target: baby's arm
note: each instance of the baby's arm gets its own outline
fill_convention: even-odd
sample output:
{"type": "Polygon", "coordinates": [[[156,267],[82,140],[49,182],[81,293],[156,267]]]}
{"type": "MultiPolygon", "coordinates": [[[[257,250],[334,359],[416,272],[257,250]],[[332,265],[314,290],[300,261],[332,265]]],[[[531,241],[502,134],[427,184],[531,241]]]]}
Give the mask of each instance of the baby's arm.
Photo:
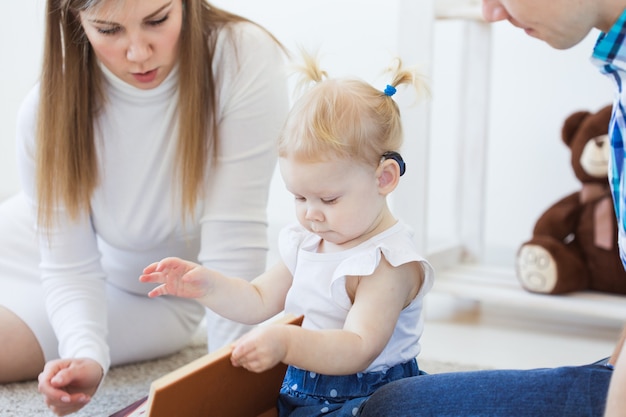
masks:
{"type": "Polygon", "coordinates": [[[195,299],[225,318],[247,324],[257,324],[283,311],[285,298],[288,290],[291,285],[292,276],[286,266],[281,262],[251,282],[238,278],[227,277],[219,272],[208,269],[198,264],[177,258],[166,258],[146,267],[139,279],[145,283],[157,283],[161,284],[148,293],[150,297],[169,295],[195,299]]]}
{"type": "Polygon", "coordinates": [[[424,273],[420,263],[414,262],[397,267],[393,267],[383,260],[373,275],[361,278],[351,277],[357,281],[353,305],[342,330],[309,330],[294,326],[265,326],[254,330],[236,342],[232,357],[233,363],[257,372],[261,371],[281,362],[322,374],[339,375],[356,373],[365,370],[382,351],[391,337],[402,309],[412,301],[422,285],[424,273]]]}

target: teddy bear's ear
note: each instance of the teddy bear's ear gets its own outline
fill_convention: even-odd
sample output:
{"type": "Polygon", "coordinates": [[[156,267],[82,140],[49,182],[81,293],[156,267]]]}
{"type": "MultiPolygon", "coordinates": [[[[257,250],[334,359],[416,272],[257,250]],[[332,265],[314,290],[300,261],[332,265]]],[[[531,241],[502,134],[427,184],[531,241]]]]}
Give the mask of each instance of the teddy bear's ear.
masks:
{"type": "Polygon", "coordinates": [[[569,147],[572,140],[579,128],[582,122],[590,115],[590,111],[579,111],[572,114],[566,119],[562,128],[562,139],[565,144],[569,147]]]}

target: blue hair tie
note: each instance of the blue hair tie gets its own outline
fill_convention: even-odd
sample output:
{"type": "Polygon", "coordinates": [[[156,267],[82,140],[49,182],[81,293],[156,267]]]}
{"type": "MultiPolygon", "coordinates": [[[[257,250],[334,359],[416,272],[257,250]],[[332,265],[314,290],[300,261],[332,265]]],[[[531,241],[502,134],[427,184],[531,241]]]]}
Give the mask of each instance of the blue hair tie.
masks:
{"type": "Polygon", "coordinates": [[[392,159],[396,161],[398,163],[400,170],[400,176],[401,176],[405,173],[406,169],[406,165],[403,159],[399,153],[394,151],[388,151],[383,154],[381,158],[381,162],[388,159],[392,159]]]}
{"type": "Polygon", "coordinates": [[[395,87],[391,85],[387,85],[384,91],[384,94],[390,97],[394,95],[396,92],[397,91],[395,87]]]}

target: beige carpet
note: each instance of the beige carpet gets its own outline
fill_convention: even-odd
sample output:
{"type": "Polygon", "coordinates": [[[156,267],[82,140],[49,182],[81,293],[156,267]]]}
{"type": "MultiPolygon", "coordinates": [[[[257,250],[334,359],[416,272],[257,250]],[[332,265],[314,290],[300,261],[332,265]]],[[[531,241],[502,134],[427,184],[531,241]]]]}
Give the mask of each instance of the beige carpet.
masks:
{"type": "MultiPolygon", "coordinates": [[[[93,400],[79,412],[71,416],[80,417],[106,417],[146,395],[151,381],[205,354],[206,350],[205,335],[200,331],[190,346],[178,353],[162,359],[130,365],[117,367],[111,369],[102,387],[93,400]]],[[[31,382],[0,385],[0,417],[51,417],[55,416],[45,406],[41,397],[37,391],[37,385],[35,381],[31,382]]],[[[458,364],[426,361],[420,361],[420,368],[429,373],[436,373],[460,370],[472,370],[478,368],[471,366],[458,364]]]]}

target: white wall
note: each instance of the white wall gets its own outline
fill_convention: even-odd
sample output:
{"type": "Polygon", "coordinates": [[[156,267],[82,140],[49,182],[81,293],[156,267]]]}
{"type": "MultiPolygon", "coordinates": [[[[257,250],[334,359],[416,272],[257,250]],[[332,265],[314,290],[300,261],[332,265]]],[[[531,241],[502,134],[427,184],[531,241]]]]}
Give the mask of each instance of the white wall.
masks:
{"type": "Polygon", "coordinates": [[[39,72],[41,59],[41,47],[43,36],[43,18],[44,0],[21,0],[3,2],[3,22],[0,26],[0,55],[2,59],[0,63],[0,200],[14,193],[19,189],[15,156],[15,124],[18,108],[22,99],[36,81],[39,72]]]}
{"type": "MultiPolygon", "coordinates": [[[[588,61],[598,34],[595,30],[580,44],[568,51],[556,51],[541,41],[528,37],[519,30],[505,22],[491,25],[492,59],[484,68],[491,73],[490,107],[488,117],[488,142],[486,171],[485,254],[489,261],[512,265],[515,252],[521,243],[530,237],[534,223],[543,210],[566,194],[578,189],[579,185],[571,170],[569,149],[561,142],[560,130],[566,117],[576,110],[596,110],[612,101],[612,84],[588,61]]],[[[450,207],[451,194],[455,192],[451,177],[456,174],[454,140],[459,133],[455,121],[459,116],[451,113],[450,109],[454,110],[455,90],[459,86],[464,69],[464,63],[460,61],[459,47],[463,34],[463,22],[440,21],[435,26],[435,51],[433,89],[433,115],[429,206],[431,222],[429,226],[430,241],[447,241],[455,234],[454,223],[448,220],[456,216],[455,207],[450,207]]]]}
{"type": "Polygon", "coordinates": [[[522,241],[529,238],[536,219],[547,207],[565,195],[581,187],[571,168],[570,151],[561,140],[561,128],[568,115],[579,110],[595,111],[613,101],[613,85],[589,61],[598,33],[593,31],[581,44],[568,51],[555,51],[544,43],[527,37],[518,29],[501,25],[496,28],[491,71],[493,76],[489,130],[489,139],[486,226],[486,240],[491,248],[512,246],[515,250],[522,241]]]}
{"type": "MultiPolygon", "coordinates": [[[[560,140],[560,128],[566,116],[579,109],[595,110],[612,100],[612,85],[589,64],[588,60],[597,32],[590,35],[583,43],[568,51],[557,51],[505,24],[495,24],[493,28],[492,62],[486,64],[492,75],[488,131],[489,137],[486,190],[485,233],[488,256],[504,263],[512,262],[512,255],[521,242],[528,238],[535,220],[547,206],[578,186],[569,166],[569,152],[560,140]]],[[[398,18],[403,1],[377,0],[267,0],[216,0],[215,4],[240,13],[266,26],[291,50],[301,45],[309,49],[319,48],[323,56],[322,62],[332,75],[353,74],[384,88],[386,81],[379,73],[398,52],[398,18]]],[[[429,240],[437,240],[453,234],[451,218],[455,215],[451,193],[450,173],[454,171],[454,152],[449,139],[455,135],[454,123],[458,116],[449,111],[465,64],[459,61],[462,37],[461,22],[438,22],[435,27],[435,55],[431,63],[426,56],[418,64],[433,65],[432,88],[433,122],[428,196],[414,195],[415,204],[426,197],[430,213],[428,228],[429,240]]],[[[0,54],[3,58],[0,75],[0,199],[19,190],[14,159],[15,118],[20,101],[37,78],[40,60],[44,0],[22,0],[5,3],[4,23],[0,27],[0,54]]],[[[283,223],[293,218],[291,198],[283,191],[280,178],[275,177],[269,209],[273,246],[275,230],[283,223]]]]}

